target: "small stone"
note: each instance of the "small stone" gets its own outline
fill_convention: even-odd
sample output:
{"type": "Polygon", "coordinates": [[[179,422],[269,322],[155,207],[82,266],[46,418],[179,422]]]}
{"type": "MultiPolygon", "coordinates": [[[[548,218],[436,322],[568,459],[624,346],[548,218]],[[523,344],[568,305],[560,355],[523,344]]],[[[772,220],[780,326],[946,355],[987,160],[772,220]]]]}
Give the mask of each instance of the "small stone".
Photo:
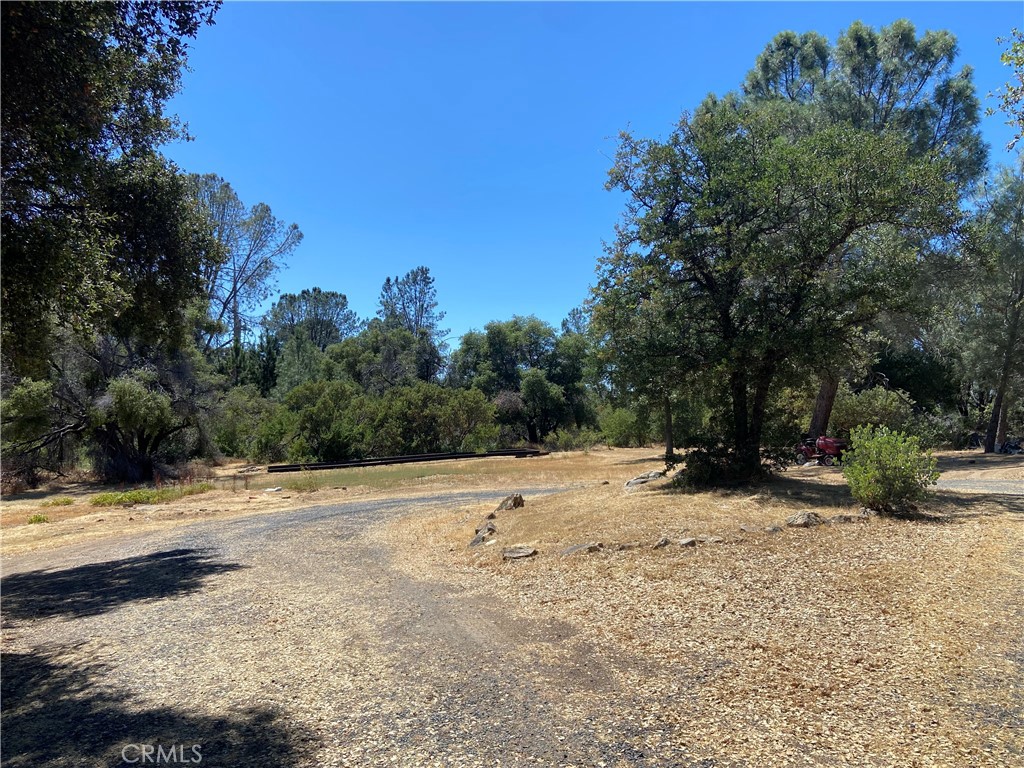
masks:
{"type": "Polygon", "coordinates": [[[562,551],[561,556],[568,556],[579,553],[592,553],[600,551],[603,547],[603,544],[596,542],[588,543],[573,545],[562,551]]]}
{"type": "Polygon", "coordinates": [[[669,546],[671,542],[669,538],[666,537],[662,537],[654,544],[653,548],[658,549],[663,548],[669,546]]]}
{"type": "Polygon", "coordinates": [[[516,493],[508,496],[499,504],[495,511],[495,512],[516,509],[524,506],[525,502],[521,494],[516,493]]]}
{"type": "Polygon", "coordinates": [[[492,522],[488,521],[476,529],[476,535],[468,546],[473,547],[485,543],[490,535],[497,533],[496,527],[492,522]]]}
{"type": "Polygon", "coordinates": [[[628,542],[626,543],[619,543],[613,544],[608,547],[614,551],[626,551],[636,549],[640,547],[640,542],[628,542]]]}
{"type": "Polygon", "coordinates": [[[602,481],[601,485],[608,485],[610,484],[609,481],[605,480],[606,481],[602,481]]]}
{"type": "Polygon", "coordinates": [[[836,524],[862,522],[866,520],[866,516],[861,515],[839,514],[832,517],[826,522],[836,524]]]}
{"type": "Polygon", "coordinates": [[[804,510],[791,516],[786,519],[786,525],[792,527],[800,527],[807,528],[824,524],[825,520],[816,513],[808,510],[804,510]]]}
{"type": "Polygon", "coordinates": [[[701,535],[697,537],[698,541],[705,543],[709,543],[714,544],[722,543],[725,541],[722,537],[710,535],[701,535]]]}
{"type": "Polygon", "coordinates": [[[534,548],[526,545],[518,545],[503,550],[502,555],[503,559],[508,560],[529,558],[536,555],[538,551],[534,548]]]}
{"type": "Polygon", "coordinates": [[[491,512],[486,516],[485,520],[491,520],[496,519],[497,515],[496,516],[496,512],[491,512]]]}
{"type": "Polygon", "coordinates": [[[772,534],[778,533],[782,531],[782,528],[776,525],[770,525],[772,526],[767,526],[764,530],[765,533],[772,534]]]}
{"type": "Polygon", "coordinates": [[[129,518],[128,516],[128,521],[134,521],[134,518],[130,516],[129,518]]]}
{"type": "Polygon", "coordinates": [[[693,538],[684,538],[679,541],[679,547],[697,547],[697,539],[693,538]]]}
{"type": "Polygon", "coordinates": [[[757,526],[746,524],[740,525],[740,530],[747,533],[757,533],[761,532],[761,528],[757,526]]]}

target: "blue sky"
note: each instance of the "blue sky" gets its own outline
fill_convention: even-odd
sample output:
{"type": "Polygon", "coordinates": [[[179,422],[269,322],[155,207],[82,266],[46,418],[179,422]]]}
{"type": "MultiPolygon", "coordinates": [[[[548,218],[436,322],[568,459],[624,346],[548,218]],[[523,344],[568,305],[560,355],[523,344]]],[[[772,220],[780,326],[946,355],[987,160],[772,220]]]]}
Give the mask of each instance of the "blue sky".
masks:
{"type": "MultiPolygon", "coordinates": [[[[980,97],[1009,80],[995,38],[1024,23],[1020,1],[994,3],[370,3],[228,2],[194,43],[182,92],[170,106],[188,124],[195,141],[166,147],[166,153],[188,172],[219,174],[229,181],[247,206],[265,201],[280,219],[297,223],[306,237],[277,280],[281,293],[315,286],[344,293],[360,317],[373,316],[383,280],[423,264],[431,268],[453,344],[467,330],[517,314],[534,314],[555,325],[586,298],[603,240],[610,240],[624,200],[603,187],[620,129],[644,136],[665,136],[682,111],[695,108],[707,93],[736,90],[762,48],[781,30],[818,31],[831,39],[857,19],[876,27],[908,17],[919,29],[951,29],[960,41],[959,64],[973,67],[980,97]]],[[[984,120],[983,131],[995,162],[1008,162],[1008,129],[999,115],[984,120]]]]}

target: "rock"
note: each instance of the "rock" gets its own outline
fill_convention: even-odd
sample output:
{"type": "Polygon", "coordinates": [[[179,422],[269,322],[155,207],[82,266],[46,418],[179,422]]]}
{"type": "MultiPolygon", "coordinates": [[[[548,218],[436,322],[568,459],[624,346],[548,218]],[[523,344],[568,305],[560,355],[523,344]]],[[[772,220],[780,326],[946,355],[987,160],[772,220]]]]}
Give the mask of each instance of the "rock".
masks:
{"type": "Polygon", "coordinates": [[[487,521],[485,523],[476,529],[476,535],[470,543],[470,547],[478,546],[486,542],[490,535],[497,533],[497,529],[493,522],[487,521]]]}
{"type": "Polygon", "coordinates": [[[757,533],[761,532],[761,528],[757,526],[745,524],[740,525],[740,530],[747,533],[757,533]]]}
{"type": "Polygon", "coordinates": [[[516,493],[508,496],[499,504],[494,512],[510,510],[523,507],[525,502],[521,494],[516,493]]]}
{"type": "Polygon", "coordinates": [[[617,551],[626,551],[636,549],[640,547],[640,542],[629,542],[627,543],[616,543],[608,546],[610,550],[617,551]]]}
{"type": "Polygon", "coordinates": [[[282,487],[278,486],[279,487],[273,487],[265,489],[264,493],[273,493],[282,491],[282,487]]]}
{"type": "Polygon", "coordinates": [[[697,547],[697,539],[693,538],[684,538],[679,541],[679,547],[697,547]]]}
{"type": "Polygon", "coordinates": [[[658,549],[663,548],[669,546],[671,542],[669,538],[665,537],[661,537],[653,546],[654,549],[658,549]]]}
{"type": "Polygon", "coordinates": [[[867,517],[861,514],[856,515],[846,514],[839,514],[831,517],[827,522],[835,524],[863,522],[867,520],[867,517]]]}
{"type": "Polygon", "coordinates": [[[502,555],[503,559],[508,560],[529,558],[538,554],[536,549],[527,545],[518,545],[503,550],[502,555]]]}
{"type": "Polygon", "coordinates": [[[603,544],[599,542],[595,542],[591,543],[587,543],[570,546],[561,553],[562,556],[568,556],[579,553],[592,553],[597,552],[603,549],[603,544]]]}
{"type": "Polygon", "coordinates": [[[657,479],[663,478],[665,475],[665,471],[651,471],[638,476],[626,482],[624,486],[626,488],[630,488],[645,484],[657,479]]]}
{"type": "Polygon", "coordinates": [[[804,510],[791,516],[786,519],[786,525],[792,527],[800,527],[807,528],[824,524],[825,520],[816,513],[808,510],[804,510]]]}
{"type": "Polygon", "coordinates": [[[705,543],[709,543],[714,544],[722,543],[725,541],[722,537],[710,535],[701,535],[696,537],[698,541],[705,543]]]}
{"type": "Polygon", "coordinates": [[[496,512],[491,512],[484,518],[487,520],[492,520],[496,519],[496,512]]]}
{"type": "Polygon", "coordinates": [[[608,485],[610,484],[609,481],[605,480],[606,481],[602,481],[601,485],[608,485]]]}
{"type": "Polygon", "coordinates": [[[765,533],[772,534],[778,533],[782,531],[782,528],[776,525],[769,525],[764,530],[765,533]]]}

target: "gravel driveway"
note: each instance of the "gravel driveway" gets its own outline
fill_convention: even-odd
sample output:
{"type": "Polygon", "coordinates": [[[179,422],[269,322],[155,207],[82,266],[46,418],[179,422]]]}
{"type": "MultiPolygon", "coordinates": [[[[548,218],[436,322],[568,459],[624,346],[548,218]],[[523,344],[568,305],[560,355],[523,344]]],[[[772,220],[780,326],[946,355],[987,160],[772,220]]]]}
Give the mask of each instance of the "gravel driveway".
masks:
{"type": "Polygon", "coordinates": [[[3,581],[3,761],[5,766],[123,766],[170,754],[170,763],[243,768],[250,766],[418,765],[713,765],[673,743],[669,731],[642,713],[628,691],[617,690],[613,668],[641,662],[596,654],[566,625],[523,620],[498,603],[454,592],[452,587],[410,580],[391,566],[388,553],[363,536],[368,527],[425,503],[455,507],[500,500],[502,491],[451,494],[431,499],[362,502],[221,521],[6,558],[3,581]]]}

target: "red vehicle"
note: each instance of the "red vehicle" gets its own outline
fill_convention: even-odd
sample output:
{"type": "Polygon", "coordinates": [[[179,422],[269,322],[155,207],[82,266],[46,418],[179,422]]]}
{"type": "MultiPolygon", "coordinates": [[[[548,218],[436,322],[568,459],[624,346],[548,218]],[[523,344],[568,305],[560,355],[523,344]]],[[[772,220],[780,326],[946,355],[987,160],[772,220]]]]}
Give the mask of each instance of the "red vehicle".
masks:
{"type": "Polygon", "coordinates": [[[846,441],[839,439],[822,436],[816,439],[812,438],[803,439],[796,449],[796,461],[797,465],[803,465],[812,460],[827,466],[831,466],[839,460],[848,446],[846,441]]]}

